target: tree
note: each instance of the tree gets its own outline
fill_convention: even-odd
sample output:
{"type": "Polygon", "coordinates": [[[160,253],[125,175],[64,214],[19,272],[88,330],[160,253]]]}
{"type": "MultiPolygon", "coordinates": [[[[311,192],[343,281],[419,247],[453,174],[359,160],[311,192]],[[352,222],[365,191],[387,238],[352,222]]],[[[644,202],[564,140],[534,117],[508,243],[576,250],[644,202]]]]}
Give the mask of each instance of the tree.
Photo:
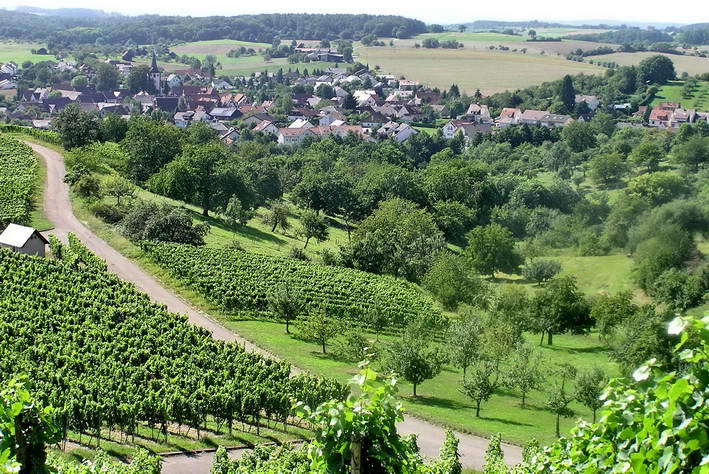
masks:
{"type": "Polygon", "coordinates": [[[357,106],[357,102],[353,95],[349,93],[344,98],[342,107],[346,110],[354,110],[357,106]]]}
{"type": "Polygon", "coordinates": [[[528,280],[537,282],[538,285],[549,280],[557,275],[561,270],[561,265],[558,261],[552,260],[535,259],[522,269],[522,275],[528,280]]]}
{"type": "Polygon", "coordinates": [[[96,90],[103,92],[111,91],[117,89],[120,79],[120,74],[114,65],[107,63],[101,62],[96,65],[96,90]]]}
{"type": "Polygon", "coordinates": [[[313,211],[305,211],[301,217],[301,228],[298,232],[306,239],[303,249],[307,248],[309,241],[313,238],[320,242],[327,241],[329,232],[328,226],[324,218],[318,215],[313,211]]]}
{"type": "Polygon", "coordinates": [[[289,326],[290,322],[296,320],[303,311],[305,306],[300,300],[298,296],[293,291],[289,285],[285,284],[281,284],[274,288],[273,292],[268,295],[268,305],[270,310],[286,323],[286,333],[290,335],[289,326]]]}
{"type": "Polygon", "coordinates": [[[560,101],[564,104],[567,112],[570,112],[574,110],[576,92],[574,88],[573,81],[570,75],[565,75],[562,80],[560,85],[558,97],[560,101]]]}
{"type": "Polygon", "coordinates": [[[609,114],[601,111],[597,111],[592,118],[590,123],[593,130],[598,134],[604,134],[609,137],[612,136],[616,128],[616,123],[613,117],[609,114]]]}
{"type": "Polygon", "coordinates": [[[154,121],[144,117],[133,117],[128,122],[128,130],[122,144],[123,148],[129,153],[128,169],[132,179],[139,183],[143,183],[151,176],[159,171],[165,165],[173,160],[182,151],[182,132],[176,127],[154,121]]]}
{"type": "Polygon", "coordinates": [[[633,149],[629,157],[630,161],[637,166],[644,167],[648,173],[657,171],[660,161],[664,158],[664,153],[659,144],[655,141],[644,141],[633,149]]]}
{"type": "Polygon", "coordinates": [[[569,332],[576,334],[584,334],[589,330],[593,322],[590,316],[590,308],[584,296],[578,289],[574,277],[567,276],[565,277],[557,277],[549,281],[544,288],[537,290],[536,294],[532,297],[530,310],[535,332],[541,333],[542,341],[545,333],[547,334],[547,345],[553,345],[553,335],[569,332]]]}
{"type": "Polygon", "coordinates": [[[289,211],[286,203],[279,201],[277,201],[272,203],[264,218],[265,223],[272,226],[271,232],[275,232],[276,228],[280,227],[282,232],[285,232],[292,227],[288,219],[289,211]]]}
{"type": "Polygon", "coordinates": [[[601,368],[597,367],[591,369],[580,373],[576,379],[576,389],[575,398],[583,405],[591,410],[593,414],[592,422],[596,423],[596,412],[603,404],[601,397],[603,390],[608,382],[608,378],[601,368]]]}
{"type": "Polygon", "coordinates": [[[563,139],[574,152],[582,152],[597,145],[594,131],[591,123],[586,122],[574,121],[563,127],[561,135],[563,139]]]}
{"type": "Polygon", "coordinates": [[[467,30],[467,26],[464,24],[460,24],[458,28],[459,30],[459,32],[463,33],[467,30]]]}
{"type": "Polygon", "coordinates": [[[134,94],[143,91],[151,93],[156,93],[154,84],[150,77],[150,67],[145,64],[141,64],[133,67],[127,77],[127,86],[130,92],[134,94]]]}
{"type": "Polygon", "coordinates": [[[638,198],[653,206],[657,206],[673,200],[689,191],[683,178],[675,173],[663,171],[643,174],[629,180],[625,193],[631,198],[638,198]]]}
{"type": "Polygon", "coordinates": [[[425,381],[433,378],[439,374],[442,368],[443,359],[437,348],[432,347],[423,339],[409,335],[405,335],[403,339],[396,341],[390,345],[385,356],[384,366],[390,371],[402,377],[413,385],[413,396],[417,397],[417,386],[425,381]]]}
{"type": "Polygon", "coordinates": [[[505,385],[512,389],[518,390],[522,396],[522,408],[525,408],[526,396],[530,391],[540,389],[542,384],[546,379],[546,375],[544,372],[544,362],[541,356],[532,346],[525,342],[517,344],[511,360],[508,366],[505,379],[505,385]]]}
{"type": "MultiPolygon", "coordinates": [[[[224,176],[233,169],[225,165],[230,157],[229,151],[219,142],[199,146],[187,145],[182,149],[182,154],[173,161],[169,163],[157,174],[149,179],[149,187],[155,192],[177,199],[198,203],[202,208],[202,215],[208,216],[218,200],[226,201],[228,193],[231,189],[231,181],[224,176]]],[[[243,191],[239,197],[245,197],[243,191]]]]}
{"type": "Polygon", "coordinates": [[[657,277],[649,291],[650,295],[657,301],[665,304],[674,311],[683,312],[690,308],[700,305],[704,300],[707,290],[707,284],[704,277],[697,275],[693,275],[685,271],[675,268],[669,268],[657,277]]]}
{"type": "Polygon", "coordinates": [[[531,29],[528,31],[528,35],[533,39],[535,39],[537,35],[537,32],[535,30],[531,29]]]}
{"type": "Polygon", "coordinates": [[[121,232],[134,242],[149,241],[174,242],[198,246],[204,245],[204,237],[210,232],[209,224],[195,224],[190,216],[183,209],[165,204],[161,205],[154,202],[140,202],[134,206],[128,214],[121,222],[121,232]]]}
{"type": "Polygon", "coordinates": [[[576,369],[570,364],[564,363],[558,365],[556,372],[557,378],[552,387],[547,400],[547,406],[556,416],[555,432],[557,437],[560,437],[560,417],[570,418],[574,415],[574,411],[568,405],[575,400],[573,394],[566,390],[566,383],[576,377],[576,369]]]}
{"type": "Polygon", "coordinates": [[[470,376],[460,382],[459,391],[476,403],[476,417],[480,417],[480,410],[482,402],[488,401],[497,389],[495,381],[498,370],[497,366],[491,361],[482,359],[475,362],[470,368],[470,376]]]}
{"type": "Polygon", "coordinates": [[[300,334],[306,340],[318,343],[322,349],[322,353],[326,355],[326,345],[329,340],[336,336],[341,332],[342,328],[339,320],[333,317],[327,315],[323,308],[319,308],[314,311],[305,319],[300,323],[300,334]]]}
{"type": "Polygon", "coordinates": [[[71,82],[71,86],[74,88],[86,88],[88,85],[88,80],[86,76],[84,75],[78,75],[73,78],[71,82]]]}
{"type": "Polygon", "coordinates": [[[673,161],[695,172],[709,162],[709,137],[697,136],[690,137],[686,142],[675,146],[672,150],[672,157],[673,161]]]}
{"type": "Polygon", "coordinates": [[[676,78],[676,74],[673,62],[670,58],[664,55],[653,55],[641,61],[637,68],[641,83],[648,84],[650,83],[662,85],[676,78]]]}
{"type": "Polygon", "coordinates": [[[463,370],[463,378],[465,381],[467,369],[472,363],[480,357],[480,339],[483,329],[481,322],[475,315],[469,314],[463,314],[459,320],[452,322],[447,331],[446,336],[447,350],[450,362],[455,366],[463,370]]]}
{"type": "Polygon", "coordinates": [[[479,272],[494,278],[496,272],[515,273],[523,261],[520,255],[515,249],[515,241],[511,232],[500,225],[494,223],[487,226],[478,227],[469,232],[466,236],[468,243],[464,253],[470,264],[479,272]]]}
{"type": "Polygon", "coordinates": [[[593,300],[590,316],[595,322],[599,334],[599,338],[608,342],[614,330],[635,316],[639,310],[638,306],[633,303],[633,293],[627,290],[616,293],[615,295],[603,294],[596,296],[593,300]]]}
{"type": "Polygon", "coordinates": [[[431,292],[443,305],[446,309],[455,310],[461,302],[471,305],[478,305],[485,294],[486,286],[479,276],[469,269],[463,257],[455,255],[443,250],[439,255],[435,262],[427,272],[422,281],[423,286],[431,292]]]}
{"type": "Polygon", "coordinates": [[[608,186],[621,180],[628,170],[627,166],[622,156],[618,153],[603,153],[594,156],[589,162],[590,177],[596,182],[608,186]]]}
{"type": "Polygon", "coordinates": [[[397,197],[383,202],[375,212],[364,220],[353,234],[350,249],[355,268],[376,273],[387,273],[398,277],[402,276],[413,281],[419,281],[434,261],[438,253],[444,246],[443,236],[428,212],[409,201],[397,197]]]}
{"type": "Polygon", "coordinates": [[[232,195],[225,206],[221,211],[225,218],[227,224],[233,227],[240,225],[244,226],[248,221],[254,217],[255,211],[243,205],[240,199],[236,195],[232,195]]]}
{"type": "Polygon", "coordinates": [[[111,176],[104,184],[104,188],[105,194],[115,197],[117,200],[117,205],[120,205],[120,199],[123,197],[134,198],[135,194],[135,187],[130,181],[120,176],[111,176]]]}
{"type": "Polygon", "coordinates": [[[128,122],[116,114],[108,114],[102,121],[100,127],[100,136],[102,141],[107,142],[113,142],[118,143],[124,139],[128,129],[128,122]]]}
{"type": "Polygon", "coordinates": [[[214,141],[217,137],[217,132],[204,121],[199,121],[190,125],[187,130],[188,140],[195,145],[204,145],[214,141]]]}
{"type": "Polygon", "coordinates": [[[71,104],[62,110],[54,121],[53,126],[59,134],[64,148],[69,149],[80,147],[99,140],[100,136],[100,120],[97,114],[89,112],[83,112],[77,104],[71,104]]]}

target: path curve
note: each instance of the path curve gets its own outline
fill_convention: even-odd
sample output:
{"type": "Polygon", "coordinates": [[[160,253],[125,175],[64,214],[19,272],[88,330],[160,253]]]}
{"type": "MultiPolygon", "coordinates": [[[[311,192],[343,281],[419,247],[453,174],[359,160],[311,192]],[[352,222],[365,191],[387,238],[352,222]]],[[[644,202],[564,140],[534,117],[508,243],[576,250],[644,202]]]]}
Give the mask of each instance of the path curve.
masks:
{"type": "MultiPolygon", "coordinates": [[[[107,262],[109,270],[124,280],[132,282],[154,301],[165,305],[170,311],[187,315],[190,322],[210,331],[215,339],[236,342],[247,349],[275,359],[274,355],[258,347],[244,338],[224,327],[165,288],[153,277],[149,275],[136,264],[118,252],[92,232],[74,216],[67,186],[64,182],[65,167],[61,154],[47,147],[30,142],[26,142],[44,160],[46,167],[44,202],[44,210],[47,217],[55,226],[50,233],[65,241],[69,232],[73,233],[93,252],[107,262]]],[[[445,434],[444,428],[411,416],[407,416],[397,427],[402,434],[417,434],[420,451],[426,457],[433,458],[437,456],[445,434]]],[[[196,456],[185,455],[175,456],[166,459],[163,472],[170,474],[191,473],[197,474],[208,473],[214,455],[210,453],[196,456]]],[[[481,470],[484,464],[484,455],[489,439],[461,433],[456,433],[460,440],[459,450],[461,455],[461,461],[464,467],[481,470]]],[[[521,462],[521,447],[503,444],[506,463],[515,464],[521,462]]]]}

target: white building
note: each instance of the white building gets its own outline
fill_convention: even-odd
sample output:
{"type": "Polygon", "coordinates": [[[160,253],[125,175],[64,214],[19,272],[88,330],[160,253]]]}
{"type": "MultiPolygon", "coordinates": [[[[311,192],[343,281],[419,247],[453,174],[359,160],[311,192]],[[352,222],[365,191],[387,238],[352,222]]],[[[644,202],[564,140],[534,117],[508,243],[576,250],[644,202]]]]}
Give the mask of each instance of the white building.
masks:
{"type": "Polygon", "coordinates": [[[45,257],[45,246],[49,243],[38,231],[33,228],[14,224],[9,224],[7,228],[0,235],[0,247],[9,248],[19,253],[45,257]]]}

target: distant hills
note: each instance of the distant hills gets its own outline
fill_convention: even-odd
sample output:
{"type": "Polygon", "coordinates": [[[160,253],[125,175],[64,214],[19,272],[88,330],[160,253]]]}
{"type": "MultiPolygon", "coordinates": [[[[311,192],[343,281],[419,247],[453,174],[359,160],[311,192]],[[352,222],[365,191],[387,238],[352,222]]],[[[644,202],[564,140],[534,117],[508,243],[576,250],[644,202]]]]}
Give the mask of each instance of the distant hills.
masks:
{"type": "Polygon", "coordinates": [[[56,16],[70,18],[100,18],[116,16],[122,16],[117,13],[111,13],[100,10],[81,8],[66,8],[48,9],[30,6],[16,6],[15,11],[45,16],[56,16]]]}

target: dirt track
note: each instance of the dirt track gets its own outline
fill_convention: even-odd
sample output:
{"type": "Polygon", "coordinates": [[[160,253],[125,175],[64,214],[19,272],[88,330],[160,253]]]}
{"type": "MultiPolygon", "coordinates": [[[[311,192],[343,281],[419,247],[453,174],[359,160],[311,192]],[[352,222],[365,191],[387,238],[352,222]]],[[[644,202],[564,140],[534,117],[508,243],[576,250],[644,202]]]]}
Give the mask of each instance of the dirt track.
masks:
{"type": "MultiPolygon", "coordinates": [[[[227,341],[236,341],[248,350],[257,352],[273,358],[274,356],[251,343],[235,333],[225,328],[209,317],[189,305],[180,298],[166,289],[155,279],[146,273],[136,264],[115,250],[94,234],[74,216],[70,200],[67,186],[63,181],[65,170],[62,156],[50,148],[27,142],[43,159],[47,168],[44,198],[44,210],[47,217],[55,226],[51,233],[65,241],[68,232],[73,232],[93,252],[108,262],[108,268],[122,279],[133,282],[139,289],[149,295],[153,301],[166,305],[169,310],[187,315],[191,323],[209,330],[216,339],[227,341]]],[[[444,437],[445,430],[438,426],[416,418],[408,416],[397,426],[402,434],[418,434],[418,444],[422,454],[427,457],[436,457],[444,437]]],[[[195,456],[184,455],[167,458],[162,472],[173,474],[191,474],[208,473],[213,457],[212,453],[195,456]]],[[[484,463],[484,454],[489,440],[484,438],[460,433],[456,433],[460,439],[459,449],[464,467],[481,470],[484,463]]],[[[521,459],[521,448],[510,445],[503,445],[506,461],[511,464],[518,463],[521,459]]]]}

